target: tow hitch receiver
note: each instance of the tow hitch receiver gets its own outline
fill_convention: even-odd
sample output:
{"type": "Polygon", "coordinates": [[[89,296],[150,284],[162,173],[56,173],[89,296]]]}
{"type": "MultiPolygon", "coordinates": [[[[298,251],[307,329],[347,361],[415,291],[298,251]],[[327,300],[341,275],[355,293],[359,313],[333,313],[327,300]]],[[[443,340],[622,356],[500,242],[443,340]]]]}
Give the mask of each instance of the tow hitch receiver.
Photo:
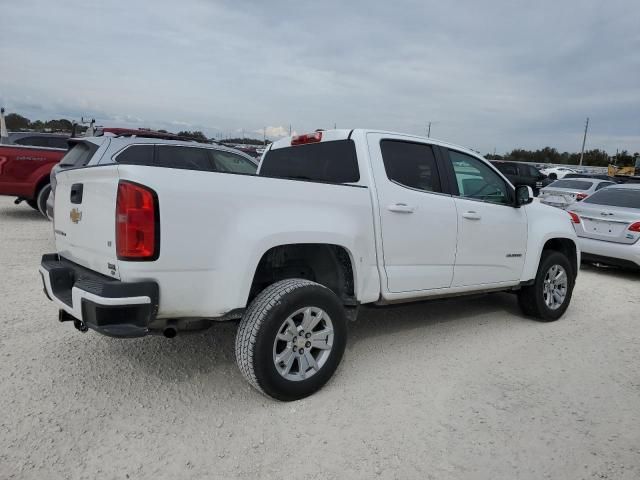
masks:
{"type": "Polygon", "coordinates": [[[60,322],[73,321],[74,327],[79,331],[84,333],[88,331],[87,325],[82,321],[75,318],[64,310],[59,310],[59,315],[58,319],[60,322]]]}
{"type": "Polygon", "coordinates": [[[80,320],[74,319],[74,327],[78,330],[83,333],[86,333],[88,330],[88,328],[86,324],[80,320]]]}

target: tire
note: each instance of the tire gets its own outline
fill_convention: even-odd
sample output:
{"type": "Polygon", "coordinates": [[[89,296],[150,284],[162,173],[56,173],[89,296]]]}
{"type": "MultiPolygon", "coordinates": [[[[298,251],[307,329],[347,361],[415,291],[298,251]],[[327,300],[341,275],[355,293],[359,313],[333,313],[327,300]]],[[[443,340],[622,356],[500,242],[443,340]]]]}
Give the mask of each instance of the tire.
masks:
{"type": "Polygon", "coordinates": [[[37,206],[37,210],[44,216],[48,219],[47,210],[46,206],[47,200],[51,191],[51,187],[49,183],[43,185],[38,192],[36,197],[35,202],[37,206]]]}
{"type": "Polygon", "coordinates": [[[39,211],[38,205],[36,200],[26,200],[25,203],[32,208],[39,211]]]}
{"type": "Polygon", "coordinates": [[[251,303],[241,321],[236,336],[235,349],[236,359],[241,372],[250,384],[263,394],[284,401],[296,400],[309,396],[318,390],[330,379],[342,359],[347,340],[347,322],[344,308],[338,297],[329,289],[317,283],[300,279],[288,279],[274,283],[261,292],[251,303]],[[304,326],[311,327],[304,333],[304,326]]]}
{"type": "Polygon", "coordinates": [[[545,322],[555,321],[561,317],[569,306],[575,282],[575,276],[569,260],[565,255],[557,251],[543,251],[543,252],[533,285],[522,288],[518,293],[518,303],[524,314],[545,322]],[[549,285],[545,287],[548,279],[560,275],[561,269],[566,277],[566,284],[565,293],[561,302],[553,295],[554,291],[561,293],[562,288],[556,289],[549,285]],[[548,302],[551,297],[553,305],[550,306],[548,302]]]}

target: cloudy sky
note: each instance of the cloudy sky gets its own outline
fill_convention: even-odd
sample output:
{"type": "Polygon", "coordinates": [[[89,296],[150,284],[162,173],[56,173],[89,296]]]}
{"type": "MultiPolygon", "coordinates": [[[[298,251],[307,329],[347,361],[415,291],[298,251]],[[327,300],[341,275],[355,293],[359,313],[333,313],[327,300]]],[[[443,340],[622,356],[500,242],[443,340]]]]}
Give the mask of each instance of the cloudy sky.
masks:
{"type": "Polygon", "coordinates": [[[93,1],[0,0],[0,105],[33,119],[96,117],[100,124],[145,126],[172,130],[201,129],[213,136],[267,131],[272,137],[287,132],[290,124],[297,133],[320,128],[379,128],[424,135],[427,122],[432,121],[432,136],[486,152],[552,146],[562,150],[579,151],[586,116],[591,118],[587,148],[640,150],[640,2],[632,0],[512,1],[333,1],[311,2],[182,0],[178,1],[93,1]]]}

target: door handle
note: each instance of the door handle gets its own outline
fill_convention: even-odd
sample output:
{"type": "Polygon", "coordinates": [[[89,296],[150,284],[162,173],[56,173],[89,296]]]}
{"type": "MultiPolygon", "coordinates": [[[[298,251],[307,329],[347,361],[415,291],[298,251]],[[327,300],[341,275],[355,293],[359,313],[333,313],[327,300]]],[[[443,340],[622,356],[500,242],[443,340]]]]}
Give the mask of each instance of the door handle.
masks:
{"type": "Polygon", "coordinates": [[[397,204],[392,204],[387,207],[389,211],[399,213],[413,213],[415,210],[415,208],[406,204],[402,203],[395,203],[397,204]]]}
{"type": "Polygon", "coordinates": [[[81,204],[82,202],[83,190],[83,184],[74,184],[71,186],[70,193],[70,202],[73,204],[81,204]]]}
{"type": "Polygon", "coordinates": [[[477,213],[474,211],[470,211],[463,213],[462,216],[467,219],[474,220],[480,220],[481,218],[481,216],[477,213]]]}

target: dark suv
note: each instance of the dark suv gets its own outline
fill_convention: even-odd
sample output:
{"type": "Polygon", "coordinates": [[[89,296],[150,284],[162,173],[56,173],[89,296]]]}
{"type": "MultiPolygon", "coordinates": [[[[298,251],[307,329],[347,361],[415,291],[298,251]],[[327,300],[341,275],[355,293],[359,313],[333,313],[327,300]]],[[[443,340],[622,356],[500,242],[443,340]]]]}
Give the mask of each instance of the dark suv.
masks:
{"type": "Polygon", "coordinates": [[[540,189],[549,184],[554,180],[549,179],[533,165],[526,163],[503,161],[492,161],[491,162],[502,174],[506,176],[513,185],[526,185],[531,187],[534,191],[534,195],[538,195],[540,189]]]}

